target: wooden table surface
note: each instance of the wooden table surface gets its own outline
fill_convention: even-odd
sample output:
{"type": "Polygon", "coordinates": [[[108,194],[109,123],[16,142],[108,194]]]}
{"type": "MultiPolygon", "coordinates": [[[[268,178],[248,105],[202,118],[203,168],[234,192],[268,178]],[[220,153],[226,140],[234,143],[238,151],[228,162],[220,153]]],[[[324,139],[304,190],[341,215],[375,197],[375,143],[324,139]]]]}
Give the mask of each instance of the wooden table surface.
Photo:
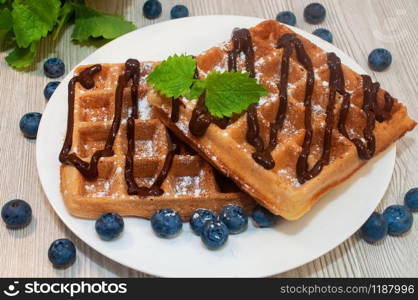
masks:
{"type": "MultiPolygon", "coordinates": [[[[67,28],[57,43],[49,39],[42,43],[36,65],[28,72],[18,72],[9,67],[4,60],[6,52],[0,52],[0,136],[2,141],[0,145],[0,204],[15,198],[26,199],[32,206],[34,218],[30,226],[22,230],[9,230],[0,225],[0,277],[149,277],[149,275],[127,268],[106,258],[81,241],[67,229],[54,212],[42,190],[37,174],[35,156],[35,143],[22,137],[18,124],[21,117],[25,112],[34,111],[42,112],[46,104],[42,92],[49,79],[42,74],[42,62],[45,57],[60,56],[69,70],[97,48],[90,46],[73,45],[70,41],[71,28],[67,28]],[[47,250],[53,239],[67,237],[74,241],[78,251],[76,263],[66,270],[57,270],[52,268],[47,258],[47,250]]],[[[418,121],[418,0],[319,0],[327,9],[327,17],[321,25],[309,25],[303,19],[303,9],[312,0],[163,0],[163,16],[153,21],[145,19],[142,14],[143,0],[103,0],[90,2],[100,9],[113,13],[122,14],[135,23],[139,28],[169,19],[170,7],[179,3],[187,5],[191,15],[227,14],[274,18],[279,11],[290,10],[296,14],[298,27],[310,32],[319,27],[329,28],[334,35],[334,44],[352,57],[389,91],[407,105],[412,117],[418,121]],[[370,51],[378,47],[389,49],[393,56],[393,63],[387,71],[379,73],[368,70],[367,57],[370,51]]],[[[377,245],[370,245],[361,240],[356,234],[339,246],[325,255],[305,265],[277,276],[294,277],[391,277],[418,276],[418,222],[415,222],[411,231],[403,237],[388,237],[384,242],[377,245]]],[[[418,129],[398,141],[396,164],[392,180],[377,210],[381,211],[388,205],[402,202],[405,192],[418,185],[417,152],[418,129]]]]}

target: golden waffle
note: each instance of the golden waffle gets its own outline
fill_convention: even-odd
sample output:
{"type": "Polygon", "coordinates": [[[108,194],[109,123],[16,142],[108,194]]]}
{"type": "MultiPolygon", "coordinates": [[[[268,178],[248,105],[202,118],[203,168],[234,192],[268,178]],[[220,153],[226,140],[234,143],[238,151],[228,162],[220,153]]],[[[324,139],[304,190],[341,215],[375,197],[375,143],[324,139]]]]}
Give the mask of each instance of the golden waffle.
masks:
{"type": "MultiPolygon", "coordinates": [[[[271,151],[274,167],[268,170],[253,159],[253,153],[257,150],[246,139],[248,125],[246,113],[223,129],[212,123],[201,138],[190,133],[189,124],[197,100],[181,99],[185,105],[180,107],[180,120],[175,123],[170,121],[171,101],[152,91],[148,95],[151,105],[157,107],[161,120],[180,138],[185,141],[223,173],[237,183],[241,189],[251,195],[272,212],[290,220],[299,218],[309,210],[319,197],[331,188],[344,181],[359,169],[374,154],[381,152],[415,126],[415,122],[408,117],[406,108],[377,85],[342,64],[340,71],[333,71],[334,76],[343,74],[344,80],[334,81],[333,88],[337,89],[334,109],[330,103],[330,61],[339,59],[324,51],[286,27],[274,21],[266,21],[250,29],[255,57],[255,77],[269,92],[268,96],[261,98],[255,110],[261,138],[265,146],[269,145],[270,125],[274,123],[281,101],[279,100],[282,66],[285,48],[277,46],[280,38],[282,44],[288,38],[298,39],[311,61],[314,81],[311,103],[311,122],[313,135],[307,158],[308,172],[323,156],[327,111],[329,103],[329,116],[334,115],[330,124],[330,150],[328,162],[324,164],[321,172],[312,178],[303,178],[297,174],[297,166],[303,147],[306,132],[304,99],[307,85],[308,71],[301,57],[303,53],[296,54],[297,41],[291,45],[289,60],[288,84],[284,86],[284,91],[287,95],[287,108],[284,121],[277,134],[276,145],[271,151]],[[373,148],[373,138],[364,136],[367,119],[367,114],[371,118],[375,116],[379,121],[368,123],[375,138],[375,151],[369,151],[368,147],[373,148]],[[339,123],[344,119],[341,112],[344,101],[343,95],[348,95],[350,101],[345,103],[346,119],[343,129],[339,123]],[[363,91],[366,84],[377,92],[377,97],[373,99],[373,91],[363,91]],[[357,150],[354,143],[365,146],[364,154],[357,150]],[[366,98],[377,100],[366,105],[366,98]],[[386,102],[385,97],[393,101],[393,106],[386,102]]],[[[210,49],[197,57],[198,72],[202,79],[211,71],[228,71],[228,55],[238,47],[242,47],[245,42],[241,41],[236,47],[232,41],[210,49]]],[[[238,51],[236,64],[238,71],[248,69],[245,51],[238,51]]],[[[308,177],[307,170],[301,169],[300,174],[308,177]]]]}
{"type": "MultiPolygon", "coordinates": [[[[173,159],[172,165],[161,187],[164,193],[159,196],[142,197],[128,194],[125,176],[125,158],[127,151],[127,120],[131,94],[130,85],[124,89],[120,129],[117,132],[113,147],[114,155],[101,158],[98,163],[98,177],[88,181],[72,164],[63,164],[61,168],[61,191],[68,209],[74,216],[86,218],[96,218],[105,212],[114,212],[124,216],[136,216],[150,218],[158,209],[171,208],[179,212],[183,219],[187,220],[196,208],[205,208],[218,211],[226,204],[233,203],[240,205],[249,211],[255,202],[241,191],[231,182],[218,173],[191,149],[175,140],[179,150],[173,159]]],[[[93,76],[95,88],[87,89],[77,82],[74,91],[74,121],[73,140],[70,153],[75,153],[84,161],[89,162],[94,152],[103,148],[111,127],[115,112],[115,95],[118,78],[125,70],[124,64],[101,64],[101,70],[93,76]]],[[[154,63],[141,63],[140,68],[141,72],[138,91],[138,117],[135,121],[135,136],[134,179],[138,186],[150,187],[162,169],[166,157],[172,146],[172,141],[166,128],[155,116],[155,111],[147,102],[147,87],[145,78],[154,67],[154,63]]],[[[79,74],[90,66],[80,66],[75,73],[79,74]]]]}

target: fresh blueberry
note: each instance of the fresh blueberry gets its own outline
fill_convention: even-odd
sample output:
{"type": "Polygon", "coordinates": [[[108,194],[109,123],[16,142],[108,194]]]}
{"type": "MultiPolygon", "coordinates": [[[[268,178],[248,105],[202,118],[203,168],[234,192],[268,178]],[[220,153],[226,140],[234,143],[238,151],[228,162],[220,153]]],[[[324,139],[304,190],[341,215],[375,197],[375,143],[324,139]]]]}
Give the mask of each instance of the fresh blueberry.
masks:
{"type": "Polygon", "coordinates": [[[6,224],[8,228],[15,229],[22,228],[26,226],[30,223],[32,216],[32,211],[30,205],[26,202],[22,200],[16,199],[15,200],[11,200],[4,204],[2,209],[1,214],[3,220],[6,224]]]}
{"type": "Polygon", "coordinates": [[[68,267],[74,263],[76,256],[76,249],[72,241],[68,239],[58,239],[53,242],[49,248],[48,253],[48,257],[54,267],[59,268],[64,268],[68,267]]]}
{"type": "Polygon", "coordinates": [[[189,16],[189,11],[187,7],[183,5],[175,5],[171,10],[170,14],[172,19],[187,17],[189,16]]]}
{"type": "Polygon", "coordinates": [[[368,57],[368,61],[370,68],[376,71],[382,71],[388,68],[392,62],[392,58],[391,53],[387,50],[382,48],[379,48],[375,49],[370,53],[368,57]]]}
{"type": "Polygon", "coordinates": [[[326,14],[326,10],[324,6],[322,4],[318,3],[310,3],[304,10],[304,17],[307,22],[311,24],[317,24],[321,22],[325,19],[326,14]]]}
{"type": "Polygon", "coordinates": [[[182,228],[182,220],[179,214],[175,210],[171,209],[161,209],[154,214],[151,219],[151,224],[152,228],[157,236],[164,238],[172,238],[176,236],[180,232],[182,228]]]}
{"type": "Polygon", "coordinates": [[[224,207],[219,215],[219,219],[228,227],[229,233],[233,234],[237,234],[242,232],[246,230],[248,226],[248,218],[242,207],[233,204],[229,204],[224,207]]]}
{"type": "Polygon", "coordinates": [[[117,238],[122,232],[124,228],[124,223],[123,219],[119,214],[113,213],[105,213],[96,220],[95,227],[96,231],[100,237],[102,239],[107,241],[110,240],[117,238]]]}
{"type": "Polygon", "coordinates": [[[407,192],[404,199],[405,203],[405,204],[410,210],[415,212],[418,211],[418,188],[413,188],[407,192]]]}
{"type": "Polygon", "coordinates": [[[56,89],[60,83],[59,81],[51,81],[45,86],[44,91],[44,97],[48,100],[49,100],[56,89]]]}
{"type": "Polygon", "coordinates": [[[332,33],[328,30],[323,28],[319,28],[315,30],[312,33],[317,36],[326,41],[330,43],[332,43],[333,39],[332,33]]]}
{"type": "Polygon", "coordinates": [[[282,11],[277,14],[276,19],[277,21],[288,25],[295,26],[296,24],[296,18],[294,14],[290,11],[282,11]]]}
{"type": "Polygon", "coordinates": [[[190,222],[191,229],[198,235],[200,236],[202,234],[203,228],[205,223],[210,220],[215,220],[216,216],[212,211],[205,209],[198,209],[196,210],[195,210],[191,217],[190,222]]]}
{"type": "Polygon", "coordinates": [[[19,123],[20,129],[23,134],[26,138],[32,139],[36,139],[39,125],[42,115],[41,113],[35,112],[29,112],[31,113],[26,113],[21,119],[19,123]]]}
{"type": "Polygon", "coordinates": [[[402,205],[392,205],[384,209],[383,216],[386,220],[388,224],[388,233],[395,236],[400,235],[406,232],[411,228],[413,221],[413,217],[411,213],[408,208],[402,205]]]}
{"type": "Polygon", "coordinates": [[[159,0],[149,0],[145,2],[143,8],[143,13],[146,18],[151,19],[155,19],[159,17],[161,15],[162,11],[162,6],[159,0]]]}
{"type": "Polygon", "coordinates": [[[201,236],[201,239],[208,249],[214,250],[218,249],[224,245],[228,241],[229,232],[228,228],[224,223],[219,220],[210,220],[205,223],[201,236]]]}
{"type": "Polygon", "coordinates": [[[384,217],[379,213],[375,212],[373,212],[371,216],[368,219],[362,226],[360,230],[362,238],[366,241],[370,243],[374,243],[379,241],[386,237],[386,236],[388,232],[388,224],[384,217]]]}
{"type": "Polygon", "coordinates": [[[51,78],[55,78],[59,77],[63,75],[65,71],[65,65],[63,61],[61,59],[57,58],[48,58],[44,63],[44,72],[47,77],[51,78]]]}
{"type": "Polygon", "coordinates": [[[279,217],[273,214],[265,208],[259,205],[257,205],[254,209],[251,216],[254,221],[256,226],[261,228],[265,228],[274,226],[277,222],[279,217]]]}

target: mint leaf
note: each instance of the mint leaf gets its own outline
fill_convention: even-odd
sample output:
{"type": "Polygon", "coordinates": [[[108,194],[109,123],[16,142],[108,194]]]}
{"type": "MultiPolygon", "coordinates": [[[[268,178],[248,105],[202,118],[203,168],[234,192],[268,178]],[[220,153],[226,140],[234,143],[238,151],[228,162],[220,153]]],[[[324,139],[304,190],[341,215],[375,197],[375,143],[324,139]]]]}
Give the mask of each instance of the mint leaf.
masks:
{"type": "Polygon", "coordinates": [[[190,93],[189,93],[185,96],[190,100],[196,99],[200,97],[203,93],[206,87],[206,81],[199,80],[195,82],[191,88],[190,93]]]}
{"type": "Polygon", "coordinates": [[[194,76],[196,65],[196,61],[193,57],[184,55],[179,56],[175,55],[170,57],[155,68],[153,72],[147,77],[147,82],[154,85],[154,89],[167,97],[177,98],[181,96],[184,96],[190,92],[190,88],[195,81],[194,76]]]}
{"type": "Polygon", "coordinates": [[[222,73],[218,72],[210,72],[206,79],[206,95],[205,104],[211,114],[217,117],[231,117],[233,113],[239,113],[248,108],[250,104],[258,102],[261,96],[265,96],[269,93],[267,91],[263,86],[258,84],[255,78],[251,78],[249,73],[233,72],[226,72],[222,73]]]}
{"type": "Polygon", "coordinates": [[[13,21],[12,16],[8,8],[4,8],[4,9],[0,11],[0,45],[2,45],[3,41],[7,34],[8,33],[12,30],[13,25],[13,21]]]}
{"type": "Polygon", "coordinates": [[[97,38],[102,37],[106,39],[113,39],[135,29],[136,28],[133,23],[123,20],[123,17],[105,14],[87,6],[75,4],[76,19],[75,20],[75,27],[71,37],[76,41],[83,42],[89,40],[89,38],[97,38]]]}
{"type": "Polygon", "coordinates": [[[25,48],[17,48],[10,52],[8,56],[5,58],[8,64],[15,68],[19,69],[23,69],[26,68],[32,64],[35,58],[37,49],[38,48],[38,44],[37,42],[33,42],[29,47],[25,48]]]}
{"type": "Polygon", "coordinates": [[[60,11],[57,23],[57,26],[53,33],[53,40],[56,40],[62,29],[65,23],[70,19],[74,12],[74,7],[71,1],[66,1],[68,2],[65,2],[60,11]]]}
{"type": "Polygon", "coordinates": [[[60,9],[61,4],[60,0],[20,0],[13,3],[12,17],[14,22],[13,27],[16,38],[17,45],[21,48],[27,48],[32,42],[37,41],[46,36],[56,23],[60,9]]]}

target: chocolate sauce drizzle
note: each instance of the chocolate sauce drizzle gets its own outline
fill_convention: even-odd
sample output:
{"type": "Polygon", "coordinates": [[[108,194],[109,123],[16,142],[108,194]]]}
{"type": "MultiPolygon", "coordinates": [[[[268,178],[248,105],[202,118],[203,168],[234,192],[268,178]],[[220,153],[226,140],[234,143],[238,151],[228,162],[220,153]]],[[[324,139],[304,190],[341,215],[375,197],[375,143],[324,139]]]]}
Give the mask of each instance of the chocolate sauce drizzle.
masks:
{"type": "MultiPolygon", "coordinates": [[[[245,59],[246,71],[250,73],[250,77],[255,78],[256,73],[255,70],[255,56],[251,34],[248,29],[234,29],[232,39],[233,49],[228,52],[228,71],[237,71],[237,57],[242,53],[244,53],[245,59]]],[[[260,131],[258,122],[257,107],[255,103],[249,106],[247,110],[247,128],[246,139],[248,143],[254,147],[256,151],[252,155],[254,160],[266,168],[270,168],[274,167],[274,162],[269,153],[265,148],[264,143],[260,135],[260,131]]]]}
{"type": "MultiPolygon", "coordinates": [[[[386,91],[384,96],[385,104],[383,108],[379,108],[377,101],[377,94],[380,87],[379,83],[373,83],[371,79],[368,75],[362,75],[363,87],[363,104],[362,109],[366,115],[366,125],[363,130],[364,141],[358,138],[350,138],[346,130],[345,125],[350,105],[350,95],[344,89],[344,85],[341,86],[339,91],[343,96],[343,102],[341,107],[338,128],[341,134],[351,141],[356,146],[359,157],[364,160],[368,160],[372,158],[375,152],[376,141],[373,132],[376,120],[380,122],[390,119],[394,100],[386,91]]],[[[339,65],[339,71],[342,82],[344,82],[343,74],[341,70],[341,66],[339,65]]]]}
{"type": "Polygon", "coordinates": [[[309,171],[308,158],[310,152],[310,148],[312,140],[313,132],[311,121],[311,102],[305,102],[305,125],[306,131],[301,153],[298,159],[296,171],[298,181],[302,184],[307,181],[318,175],[325,165],[329,164],[332,138],[332,133],[334,125],[334,116],[335,100],[337,89],[341,92],[344,87],[344,81],[341,76],[342,72],[340,68],[340,59],[333,53],[327,53],[327,62],[330,72],[329,97],[326,112],[326,119],[324,133],[322,154],[320,158],[313,167],[309,171]]]}
{"type": "MultiPolygon", "coordinates": [[[[297,60],[303,66],[307,73],[304,101],[305,115],[304,113],[305,134],[301,152],[298,158],[296,169],[297,179],[302,184],[318,175],[325,165],[329,164],[334,123],[334,112],[337,92],[342,95],[343,99],[339,116],[338,130],[356,146],[360,159],[370,159],[375,154],[375,138],[373,132],[376,120],[382,122],[391,118],[391,111],[395,100],[386,91],[384,97],[385,103],[383,108],[380,108],[377,102],[377,94],[380,87],[379,83],[373,83],[368,75],[362,75],[363,81],[364,98],[362,110],[366,113],[367,121],[363,132],[365,142],[357,138],[350,139],[345,128],[346,119],[349,111],[351,94],[345,90],[345,82],[340,60],[334,53],[327,53],[327,63],[330,71],[329,88],[329,98],[326,110],[326,118],[322,154],[320,158],[310,170],[308,160],[310,153],[313,136],[312,117],[312,97],[315,79],[312,62],[301,41],[295,34],[285,34],[278,40],[277,48],[283,48],[283,54],[281,64],[279,91],[280,104],[274,122],[270,124],[270,131],[269,142],[266,147],[261,137],[257,116],[257,105],[252,103],[247,110],[247,128],[246,139],[256,150],[252,155],[253,159],[266,169],[274,169],[275,163],[271,154],[277,145],[277,136],[283,127],[288,108],[287,89],[289,75],[290,57],[294,46],[297,60]]],[[[246,69],[252,77],[255,77],[255,58],[251,35],[247,29],[234,30],[232,38],[233,48],[228,54],[228,71],[237,71],[237,58],[240,53],[244,53],[246,69]]],[[[191,133],[196,136],[203,136],[212,121],[211,117],[205,105],[205,93],[199,99],[194,110],[189,125],[191,133]]]]}
{"type": "MultiPolygon", "coordinates": [[[[180,114],[180,105],[184,107],[185,106],[183,102],[179,99],[181,98],[172,98],[171,102],[172,102],[171,120],[171,121],[175,123],[178,122],[180,114]]],[[[194,75],[194,79],[198,80],[199,78],[199,73],[197,65],[196,66],[194,75]]],[[[195,59],[197,57],[193,56],[191,56],[195,59]]]]}
{"type": "Polygon", "coordinates": [[[125,64],[125,73],[119,77],[118,84],[116,91],[116,102],[123,98],[123,92],[129,81],[132,80],[131,91],[131,105],[132,109],[128,117],[127,124],[127,132],[128,148],[125,161],[125,179],[128,189],[128,195],[137,195],[141,197],[154,196],[160,196],[165,192],[160,188],[166,178],[171,167],[176,148],[175,144],[173,148],[167,155],[162,169],[151,187],[144,187],[146,186],[139,187],[136,182],[134,176],[134,166],[135,144],[135,121],[138,117],[138,109],[137,105],[139,81],[140,77],[140,64],[138,60],[130,59],[125,64]]]}
{"type": "Polygon", "coordinates": [[[102,70],[101,65],[97,64],[83,70],[79,75],[72,78],[69,83],[68,88],[68,107],[67,130],[65,141],[59,156],[59,160],[65,164],[73,164],[87,180],[95,180],[98,176],[98,163],[101,157],[109,157],[114,155],[113,146],[117,133],[120,127],[122,108],[124,90],[130,81],[132,81],[131,90],[131,110],[128,117],[127,124],[128,152],[127,150],[125,169],[125,178],[128,188],[128,194],[132,195],[136,194],[142,197],[151,196],[161,196],[164,192],[160,187],[166,178],[171,167],[176,150],[176,145],[174,145],[167,155],[162,169],[151,187],[139,187],[134,180],[135,129],[135,121],[138,117],[138,91],[140,76],[140,64],[138,60],[132,59],[128,59],[125,64],[125,70],[123,74],[119,76],[115,94],[115,112],[111,127],[105,144],[104,149],[95,151],[89,163],[85,162],[74,153],[69,153],[72,147],[73,139],[75,86],[77,82],[87,89],[92,89],[95,85],[93,76],[102,70]]]}
{"type": "Polygon", "coordinates": [[[184,105],[179,98],[172,98],[172,106],[171,117],[171,121],[175,123],[179,121],[180,105],[184,105]]]}
{"type": "MultiPolygon", "coordinates": [[[[200,137],[204,135],[208,128],[211,123],[215,124],[222,129],[224,129],[228,126],[230,119],[225,117],[223,118],[218,118],[211,115],[208,110],[205,104],[205,90],[201,96],[200,96],[194,109],[192,113],[191,119],[189,123],[189,129],[191,133],[195,136],[200,137]]],[[[179,113],[179,108],[176,102],[177,107],[172,106],[172,113],[171,118],[173,121],[173,112],[179,113]]],[[[194,77],[194,79],[199,79],[199,71],[197,65],[196,67],[194,77]]],[[[176,117],[178,122],[178,114],[176,117]]],[[[180,100],[179,102],[183,104],[180,100]]],[[[175,104],[174,102],[171,104],[175,104]]]]}
{"type": "Polygon", "coordinates": [[[116,135],[120,125],[121,101],[115,104],[115,114],[110,131],[109,132],[104,149],[95,151],[89,163],[83,160],[74,153],[69,153],[71,149],[73,141],[74,117],[74,109],[75,87],[77,82],[87,89],[92,89],[95,85],[93,77],[95,74],[101,71],[101,65],[97,64],[82,71],[79,75],[72,78],[68,85],[68,106],[67,131],[64,144],[60,153],[59,158],[60,162],[66,164],[71,164],[76,167],[87,180],[95,180],[98,176],[98,163],[101,157],[109,157],[113,155],[113,146],[116,135]]]}

